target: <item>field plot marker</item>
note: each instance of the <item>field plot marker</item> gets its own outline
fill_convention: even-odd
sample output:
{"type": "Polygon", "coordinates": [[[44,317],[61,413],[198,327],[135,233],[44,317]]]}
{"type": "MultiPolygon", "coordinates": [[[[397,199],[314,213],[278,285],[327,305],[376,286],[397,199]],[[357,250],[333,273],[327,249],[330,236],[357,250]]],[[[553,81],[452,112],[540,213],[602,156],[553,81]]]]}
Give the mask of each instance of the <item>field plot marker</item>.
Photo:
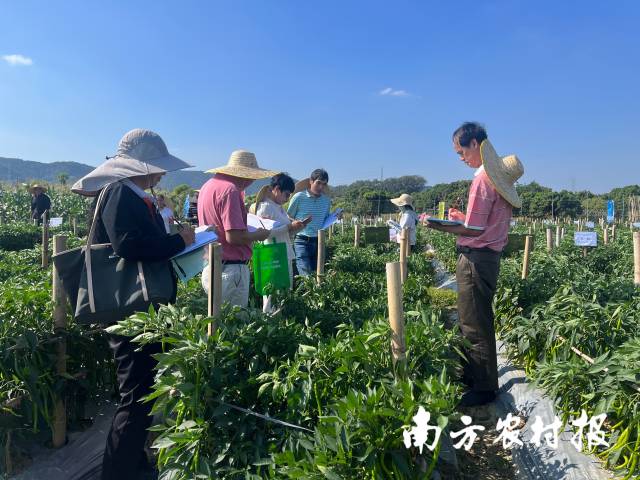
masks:
{"type": "MultiPolygon", "coordinates": [[[[67,306],[66,295],[60,278],[54,263],[52,274],[53,298],[54,308],[53,312],[54,322],[54,332],[61,337],[56,341],[56,371],[57,375],[62,376],[66,374],[66,340],[64,335],[67,325],[66,304],[67,306]]],[[[64,396],[56,400],[54,407],[52,431],[52,442],[54,448],[61,448],[66,442],[66,409],[64,396]]],[[[63,235],[54,235],[53,240],[53,251],[54,255],[66,250],[67,236],[63,235]]]]}
{"type": "Polygon", "coordinates": [[[42,240],[42,262],[41,264],[42,268],[47,268],[49,263],[49,253],[48,249],[49,237],[49,219],[48,210],[44,210],[46,211],[42,214],[43,223],[42,240]]]}
{"type": "Polygon", "coordinates": [[[401,281],[400,262],[390,262],[386,264],[386,273],[389,317],[390,325],[393,333],[391,347],[394,364],[398,361],[406,362],[406,352],[404,332],[404,323],[402,299],[402,286],[401,281]]]}
{"type": "Polygon", "coordinates": [[[531,235],[526,235],[525,240],[525,245],[523,261],[522,272],[521,278],[526,279],[528,275],[529,269],[529,262],[531,246],[531,235]]]}
{"type": "Polygon", "coordinates": [[[640,232],[633,232],[633,241],[634,263],[634,283],[636,286],[640,286],[640,232]]]}
{"type": "Polygon", "coordinates": [[[325,245],[326,231],[322,230],[318,230],[318,237],[317,268],[317,284],[320,285],[325,274],[325,245]]]}
{"type": "Polygon", "coordinates": [[[209,263],[207,268],[209,269],[209,283],[208,306],[208,316],[214,319],[208,326],[208,334],[213,335],[217,327],[216,322],[221,310],[222,298],[222,245],[216,242],[208,245],[208,253],[209,263]]]}

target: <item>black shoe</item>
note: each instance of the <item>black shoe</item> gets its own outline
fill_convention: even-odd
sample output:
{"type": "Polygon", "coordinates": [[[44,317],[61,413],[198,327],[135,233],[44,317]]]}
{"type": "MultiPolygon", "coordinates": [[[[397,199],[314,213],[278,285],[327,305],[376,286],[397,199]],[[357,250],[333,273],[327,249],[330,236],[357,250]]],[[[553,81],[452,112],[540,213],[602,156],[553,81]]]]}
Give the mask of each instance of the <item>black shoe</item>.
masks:
{"type": "Polygon", "coordinates": [[[496,399],[496,393],[493,391],[468,391],[462,395],[461,402],[460,400],[459,406],[466,407],[472,407],[485,405],[492,402],[496,399]]]}

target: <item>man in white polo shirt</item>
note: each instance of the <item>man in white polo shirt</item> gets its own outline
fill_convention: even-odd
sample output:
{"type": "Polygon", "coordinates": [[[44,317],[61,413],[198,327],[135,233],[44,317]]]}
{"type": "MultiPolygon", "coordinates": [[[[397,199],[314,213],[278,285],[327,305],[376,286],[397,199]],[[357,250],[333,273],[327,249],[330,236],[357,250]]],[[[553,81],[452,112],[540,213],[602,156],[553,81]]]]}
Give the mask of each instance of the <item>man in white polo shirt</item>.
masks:
{"type": "Polygon", "coordinates": [[[294,241],[294,247],[296,259],[296,266],[299,274],[305,276],[315,274],[317,267],[318,234],[330,212],[331,202],[328,196],[324,193],[329,179],[328,173],[322,169],[316,169],[311,173],[308,183],[308,188],[295,194],[290,202],[287,213],[293,220],[305,221],[310,217],[311,219],[304,229],[297,234],[294,241]]]}

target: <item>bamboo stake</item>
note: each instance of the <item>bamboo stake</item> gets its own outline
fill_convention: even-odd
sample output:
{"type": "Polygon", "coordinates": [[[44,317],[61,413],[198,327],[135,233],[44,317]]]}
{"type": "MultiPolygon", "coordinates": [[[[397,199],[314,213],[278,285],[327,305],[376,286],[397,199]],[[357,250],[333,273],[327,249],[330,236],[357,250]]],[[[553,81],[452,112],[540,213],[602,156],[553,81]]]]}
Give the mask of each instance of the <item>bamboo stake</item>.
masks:
{"type": "Polygon", "coordinates": [[[588,254],[588,249],[585,245],[585,247],[583,247],[583,257],[586,258],[588,254]]]}
{"type": "Polygon", "coordinates": [[[616,224],[614,223],[611,228],[611,240],[612,242],[615,241],[616,231],[616,224]]]}
{"type": "Polygon", "coordinates": [[[634,263],[634,283],[636,286],[640,286],[640,232],[633,232],[633,241],[634,263]]]}
{"type": "Polygon", "coordinates": [[[345,222],[343,219],[341,222],[341,234],[344,235],[344,226],[345,222]]]}
{"type": "Polygon", "coordinates": [[[325,272],[325,240],[326,232],[323,230],[318,230],[318,241],[317,264],[317,284],[320,285],[324,276],[325,272]]]}
{"type": "MultiPolygon", "coordinates": [[[[65,334],[67,325],[66,304],[66,295],[60,278],[54,263],[52,274],[52,297],[54,305],[53,315],[54,323],[54,330],[55,334],[60,336],[56,343],[56,374],[61,377],[65,376],[67,371],[66,364],[66,341],[65,334]]],[[[54,407],[52,427],[52,443],[54,448],[61,448],[66,442],[66,406],[65,398],[61,397],[56,400],[54,407]]],[[[63,235],[55,235],[53,238],[53,251],[54,255],[66,250],[67,240],[67,236],[63,235]]]]}
{"type": "Polygon", "coordinates": [[[357,248],[359,247],[360,229],[360,225],[356,223],[355,225],[354,234],[354,247],[357,248]]]}
{"type": "Polygon", "coordinates": [[[222,245],[216,242],[208,245],[208,254],[209,262],[208,266],[209,272],[208,314],[213,320],[208,327],[208,334],[213,335],[217,328],[217,320],[220,314],[222,302],[222,245]]]}
{"type": "Polygon", "coordinates": [[[49,264],[49,252],[48,248],[49,244],[49,221],[48,210],[44,210],[46,211],[42,214],[43,221],[42,240],[42,260],[41,264],[42,268],[47,268],[49,264]]]}
{"type": "MultiPolygon", "coordinates": [[[[570,349],[581,358],[591,365],[595,364],[595,360],[581,351],[575,347],[571,346],[570,349]]],[[[640,392],[640,387],[630,381],[628,381],[633,389],[640,392]]],[[[559,335],[556,337],[563,342],[568,342],[563,336],[559,335]]],[[[609,369],[605,366],[602,371],[608,373],[609,369]]]]}
{"type": "Polygon", "coordinates": [[[526,279],[528,275],[529,269],[530,254],[531,236],[527,235],[525,238],[525,247],[523,260],[522,273],[521,278],[526,279]]]}
{"type": "Polygon", "coordinates": [[[406,353],[404,331],[404,324],[402,298],[401,266],[400,262],[388,262],[386,266],[387,292],[388,299],[389,319],[390,325],[393,333],[391,346],[393,361],[406,361],[406,353]]]}
{"type": "Polygon", "coordinates": [[[407,252],[406,248],[407,244],[406,240],[407,232],[406,228],[402,228],[400,234],[400,265],[401,279],[401,283],[404,283],[407,277],[407,252]]]}
{"type": "Polygon", "coordinates": [[[563,240],[565,235],[565,229],[563,226],[561,229],[561,240],[563,240]]]}
{"type": "Polygon", "coordinates": [[[549,252],[551,252],[553,247],[553,239],[551,227],[546,229],[547,250],[549,252]]]}
{"type": "Polygon", "coordinates": [[[556,227],[555,246],[558,247],[560,246],[561,236],[561,230],[560,226],[558,226],[556,227]]]}
{"type": "Polygon", "coordinates": [[[77,221],[76,217],[73,217],[72,220],[72,227],[73,235],[76,236],[77,236],[77,221]]]}
{"type": "Polygon", "coordinates": [[[603,244],[606,245],[608,244],[608,239],[609,241],[608,234],[608,230],[609,230],[608,226],[604,226],[603,233],[603,244]]]}

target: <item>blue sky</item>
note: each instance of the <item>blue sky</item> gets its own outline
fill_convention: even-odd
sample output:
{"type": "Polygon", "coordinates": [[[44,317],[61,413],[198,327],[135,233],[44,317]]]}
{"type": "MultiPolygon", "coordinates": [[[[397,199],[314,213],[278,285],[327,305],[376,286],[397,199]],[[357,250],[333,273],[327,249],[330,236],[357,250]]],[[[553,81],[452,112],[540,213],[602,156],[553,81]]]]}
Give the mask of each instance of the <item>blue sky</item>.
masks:
{"type": "Polygon", "coordinates": [[[472,177],[472,172],[457,159],[451,148],[450,134],[465,119],[484,122],[499,154],[517,153],[525,165],[524,183],[534,180],[554,188],[605,190],[640,181],[637,114],[640,110],[640,2],[515,1],[282,1],[270,0],[214,2],[179,1],[37,2],[24,0],[0,2],[0,155],[38,161],[74,161],[95,165],[114,150],[121,135],[133,127],[151,128],[162,135],[171,151],[203,170],[226,163],[230,151],[241,147],[254,151],[263,167],[284,170],[301,179],[318,166],[329,170],[332,185],[381,176],[422,175],[432,184],[472,177]]]}

